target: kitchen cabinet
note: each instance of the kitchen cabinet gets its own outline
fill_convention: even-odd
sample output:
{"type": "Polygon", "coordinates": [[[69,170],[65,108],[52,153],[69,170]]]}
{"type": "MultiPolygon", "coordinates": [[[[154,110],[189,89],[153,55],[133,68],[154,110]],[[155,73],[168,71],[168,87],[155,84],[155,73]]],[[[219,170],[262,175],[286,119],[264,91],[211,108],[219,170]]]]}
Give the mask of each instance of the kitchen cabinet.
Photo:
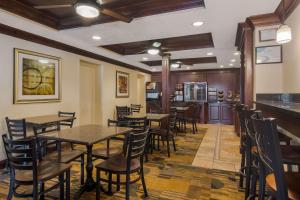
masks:
{"type": "Polygon", "coordinates": [[[228,103],[224,102],[220,103],[209,103],[208,109],[209,119],[209,123],[216,123],[229,124],[233,124],[233,112],[232,105],[228,103]]]}

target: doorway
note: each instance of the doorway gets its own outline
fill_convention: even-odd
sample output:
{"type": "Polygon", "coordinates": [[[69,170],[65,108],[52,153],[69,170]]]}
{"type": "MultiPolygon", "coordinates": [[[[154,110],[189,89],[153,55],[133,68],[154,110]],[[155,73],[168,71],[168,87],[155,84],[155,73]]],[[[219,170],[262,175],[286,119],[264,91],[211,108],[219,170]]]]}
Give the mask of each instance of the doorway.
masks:
{"type": "Polygon", "coordinates": [[[99,72],[100,74],[99,65],[92,63],[84,61],[80,61],[80,125],[100,123],[100,96],[99,98],[100,91],[99,82],[100,84],[99,78],[100,80],[99,72]]]}

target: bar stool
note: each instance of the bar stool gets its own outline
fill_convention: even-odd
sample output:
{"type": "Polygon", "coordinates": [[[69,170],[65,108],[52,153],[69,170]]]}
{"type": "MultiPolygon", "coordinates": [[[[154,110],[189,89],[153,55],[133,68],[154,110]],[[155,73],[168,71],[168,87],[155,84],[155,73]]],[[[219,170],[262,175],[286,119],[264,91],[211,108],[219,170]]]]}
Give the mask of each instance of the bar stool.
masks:
{"type": "Polygon", "coordinates": [[[260,184],[259,199],[264,199],[265,191],[264,193],[265,185],[267,185],[269,189],[269,199],[273,197],[277,199],[283,200],[294,199],[300,199],[300,189],[299,185],[300,179],[300,173],[290,172],[284,172],[283,162],[282,155],[280,147],[280,143],[277,130],[277,126],[276,119],[270,118],[263,118],[261,112],[257,112],[256,114],[251,117],[256,134],[255,136],[259,158],[260,184]]]}

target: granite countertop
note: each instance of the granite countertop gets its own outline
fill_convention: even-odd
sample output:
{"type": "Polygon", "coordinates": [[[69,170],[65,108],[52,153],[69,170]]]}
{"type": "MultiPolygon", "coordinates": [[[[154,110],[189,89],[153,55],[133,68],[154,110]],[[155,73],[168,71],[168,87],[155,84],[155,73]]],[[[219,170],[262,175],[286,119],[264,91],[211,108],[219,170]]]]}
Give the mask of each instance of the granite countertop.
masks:
{"type": "Polygon", "coordinates": [[[275,101],[259,100],[258,101],[254,101],[254,103],[261,104],[277,108],[291,112],[294,112],[300,114],[300,103],[287,102],[275,101]]]}

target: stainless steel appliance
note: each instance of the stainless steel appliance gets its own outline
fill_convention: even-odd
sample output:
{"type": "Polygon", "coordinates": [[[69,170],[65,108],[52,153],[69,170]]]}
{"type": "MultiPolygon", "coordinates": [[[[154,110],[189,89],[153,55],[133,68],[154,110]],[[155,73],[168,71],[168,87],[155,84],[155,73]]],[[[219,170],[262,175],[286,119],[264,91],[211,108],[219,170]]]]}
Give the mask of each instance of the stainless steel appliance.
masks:
{"type": "Polygon", "coordinates": [[[184,101],[189,102],[207,102],[207,82],[185,82],[184,85],[184,101]]]}

